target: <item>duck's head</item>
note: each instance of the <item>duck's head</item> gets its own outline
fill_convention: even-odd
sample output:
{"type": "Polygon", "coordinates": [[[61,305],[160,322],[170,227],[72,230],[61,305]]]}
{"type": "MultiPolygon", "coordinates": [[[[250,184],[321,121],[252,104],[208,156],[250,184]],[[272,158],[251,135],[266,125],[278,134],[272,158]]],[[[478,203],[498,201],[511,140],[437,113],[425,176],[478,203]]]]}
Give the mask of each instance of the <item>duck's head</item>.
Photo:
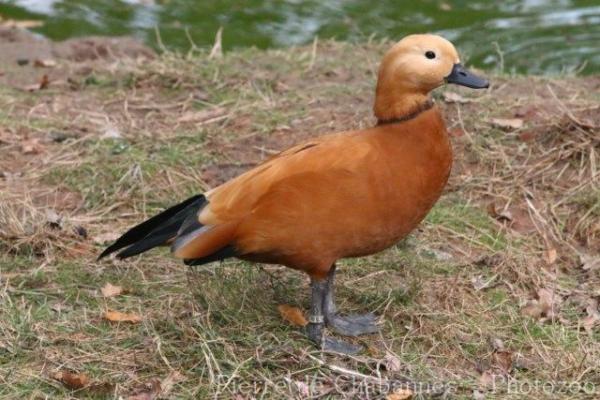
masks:
{"type": "Polygon", "coordinates": [[[378,119],[383,120],[399,118],[412,113],[428,101],[429,92],[446,83],[451,83],[477,89],[490,86],[486,80],[470,72],[461,65],[459,56],[453,44],[441,36],[430,34],[408,35],[397,43],[386,53],[380,66],[377,87],[375,107],[375,114],[378,119]]]}

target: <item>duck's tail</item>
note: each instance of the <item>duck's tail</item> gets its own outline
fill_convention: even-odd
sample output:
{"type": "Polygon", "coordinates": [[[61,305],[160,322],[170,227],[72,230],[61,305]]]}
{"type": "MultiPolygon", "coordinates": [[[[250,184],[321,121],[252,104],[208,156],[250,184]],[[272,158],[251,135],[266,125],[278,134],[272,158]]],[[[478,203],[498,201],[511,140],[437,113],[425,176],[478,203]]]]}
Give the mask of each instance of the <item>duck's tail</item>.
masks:
{"type": "Polygon", "coordinates": [[[117,255],[118,258],[123,259],[139,254],[158,246],[169,244],[172,240],[176,238],[185,221],[195,220],[194,216],[196,216],[206,203],[205,195],[196,195],[170,208],[130,229],[102,252],[98,258],[99,260],[108,255],[122,249],[117,255]]]}

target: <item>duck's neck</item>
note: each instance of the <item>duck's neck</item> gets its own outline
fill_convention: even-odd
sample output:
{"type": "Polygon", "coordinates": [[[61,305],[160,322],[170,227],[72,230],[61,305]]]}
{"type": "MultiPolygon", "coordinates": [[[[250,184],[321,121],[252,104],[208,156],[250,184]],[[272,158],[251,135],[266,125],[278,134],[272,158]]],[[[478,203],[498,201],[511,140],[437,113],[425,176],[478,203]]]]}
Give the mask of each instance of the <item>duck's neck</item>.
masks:
{"type": "Polygon", "coordinates": [[[421,112],[429,109],[433,106],[433,102],[429,95],[418,92],[405,92],[401,91],[395,92],[384,90],[378,85],[375,99],[374,112],[379,124],[389,122],[406,120],[416,116],[421,112]]]}

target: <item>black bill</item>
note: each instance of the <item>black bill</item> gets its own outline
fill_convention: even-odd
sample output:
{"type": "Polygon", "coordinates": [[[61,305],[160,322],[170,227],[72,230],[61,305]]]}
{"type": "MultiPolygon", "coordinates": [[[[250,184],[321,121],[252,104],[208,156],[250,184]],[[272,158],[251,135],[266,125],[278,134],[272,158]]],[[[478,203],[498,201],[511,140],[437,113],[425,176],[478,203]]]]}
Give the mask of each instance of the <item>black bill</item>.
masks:
{"type": "Polygon", "coordinates": [[[466,69],[459,63],[456,64],[454,64],[453,68],[450,74],[446,78],[446,82],[464,86],[475,89],[488,88],[490,83],[486,80],[474,74],[466,69]]]}

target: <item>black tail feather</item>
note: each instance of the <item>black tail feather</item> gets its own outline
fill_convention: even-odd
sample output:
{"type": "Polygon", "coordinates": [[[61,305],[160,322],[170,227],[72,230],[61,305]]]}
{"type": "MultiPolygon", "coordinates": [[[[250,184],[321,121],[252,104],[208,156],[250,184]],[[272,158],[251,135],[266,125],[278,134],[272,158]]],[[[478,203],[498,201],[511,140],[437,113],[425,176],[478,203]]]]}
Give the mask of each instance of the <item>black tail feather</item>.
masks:
{"type": "Polygon", "coordinates": [[[209,263],[216,261],[220,261],[227,258],[239,256],[239,254],[236,250],[234,246],[229,245],[207,256],[201,258],[193,259],[188,259],[184,260],[184,263],[189,266],[194,266],[201,265],[209,263]]]}
{"type": "Polygon", "coordinates": [[[123,235],[114,243],[103,251],[98,258],[98,260],[114,252],[127,247],[129,247],[117,255],[120,258],[126,258],[140,253],[162,244],[176,235],[179,229],[188,216],[192,215],[198,212],[206,202],[204,195],[196,195],[168,209],[132,228],[123,235]]]}

